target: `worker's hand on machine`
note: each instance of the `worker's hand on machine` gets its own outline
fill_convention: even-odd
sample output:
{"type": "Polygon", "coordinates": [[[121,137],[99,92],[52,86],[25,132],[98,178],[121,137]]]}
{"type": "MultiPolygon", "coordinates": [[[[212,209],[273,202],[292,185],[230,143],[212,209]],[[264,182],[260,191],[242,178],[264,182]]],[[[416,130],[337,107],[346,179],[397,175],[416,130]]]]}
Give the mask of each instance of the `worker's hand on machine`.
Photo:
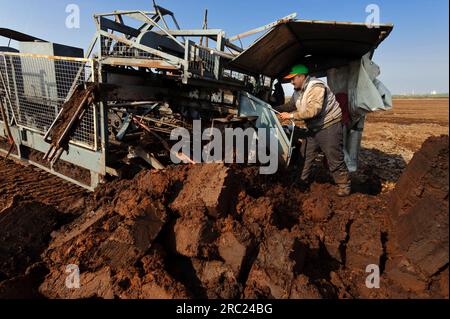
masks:
{"type": "Polygon", "coordinates": [[[282,121],[283,120],[293,119],[293,117],[291,113],[283,112],[285,113],[282,113],[279,115],[282,121]]]}

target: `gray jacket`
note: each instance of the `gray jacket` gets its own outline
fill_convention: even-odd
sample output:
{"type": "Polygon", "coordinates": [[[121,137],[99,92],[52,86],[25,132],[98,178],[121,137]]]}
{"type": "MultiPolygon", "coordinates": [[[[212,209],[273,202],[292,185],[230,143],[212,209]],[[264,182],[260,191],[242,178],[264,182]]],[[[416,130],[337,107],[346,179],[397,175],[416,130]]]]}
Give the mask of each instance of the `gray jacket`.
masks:
{"type": "Polygon", "coordinates": [[[308,77],[305,82],[301,90],[295,91],[290,101],[282,106],[276,107],[274,109],[280,112],[289,112],[294,114],[294,119],[305,121],[307,127],[312,131],[317,131],[328,127],[338,122],[342,121],[342,111],[338,103],[334,94],[328,86],[322,81],[313,77],[308,77]]]}

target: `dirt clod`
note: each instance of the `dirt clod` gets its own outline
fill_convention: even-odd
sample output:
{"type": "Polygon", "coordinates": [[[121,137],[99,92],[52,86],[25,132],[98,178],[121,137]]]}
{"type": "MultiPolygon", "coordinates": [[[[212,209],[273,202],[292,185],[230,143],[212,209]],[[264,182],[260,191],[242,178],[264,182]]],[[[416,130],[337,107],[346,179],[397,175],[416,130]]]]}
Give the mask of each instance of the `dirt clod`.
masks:
{"type": "Polygon", "coordinates": [[[390,241],[390,249],[398,255],[390,272],[391,277],[410,288],[419,289],[428,282],[430,278],[448,268],[449,257],[448,226],[448,183],[449,173],[448,169],[449,151],[448,136],[429,138],[423,145],[421,150],[415,154],[411,162],[400,179],[390,201],[389,220],[396,231],[392,233],[392,241],[390,241]]]}
{"type": "Polygon", "coordinates": [[[205,207],[209,215],[216,218],[227,214],[230,203],[232,193],[233,179],[232,175],[228,168],[221,164],[216,164],[212,165],[203,165],[193,166],[190,171],[187,179],[182,190],[170,207],[182,215],[188,214],[193,209],[205,207]]]}
{"type": "Polygon", "coordinates": [[[215,230],[214,232],[213,224],[209,218],[202,212],[192,212],[190,215],[178,219],[175,224],[173,231],[174,235],[173,239],[175,243],[175,249],[177,253],[187,257],[193,257],[208,256],[209,247],[217,236],[215,230]]]}

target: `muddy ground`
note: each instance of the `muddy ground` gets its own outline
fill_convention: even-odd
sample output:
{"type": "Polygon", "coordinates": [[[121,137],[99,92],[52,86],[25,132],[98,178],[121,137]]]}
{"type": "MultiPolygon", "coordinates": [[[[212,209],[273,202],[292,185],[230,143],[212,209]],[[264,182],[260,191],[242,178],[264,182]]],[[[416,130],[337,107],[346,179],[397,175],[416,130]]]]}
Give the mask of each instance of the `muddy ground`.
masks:
{"type": "Polygon", "coordinates": [[[394,111],[369,115],[361,157],[361,170],[353,176],[355,192],[348,198],[338,198],[330,177],[320,163],[316,169],[316,181],[308,187],[297,183],[295,167],[271,177],[259,175],[257,167],[210,165],[172,167],[162,172],[142,171],[133,179],[110,182],[91,194],[31,167],[0,160],[0,298],[315,298],[448,298],[448,136],[437,137],[448,132],[448,113],[431,121],[444,105],[434,101],[428,106],[407,102],[418,109],[411,116],[409,105],[399,101],[394,111]],[[80,271],[80,289],[67,289],[67,265],[77,265],[80,271]],[[367,265],[377,265],[380,273],[380,288],[369,289],[366,283],[369,275],[367,265]]]}

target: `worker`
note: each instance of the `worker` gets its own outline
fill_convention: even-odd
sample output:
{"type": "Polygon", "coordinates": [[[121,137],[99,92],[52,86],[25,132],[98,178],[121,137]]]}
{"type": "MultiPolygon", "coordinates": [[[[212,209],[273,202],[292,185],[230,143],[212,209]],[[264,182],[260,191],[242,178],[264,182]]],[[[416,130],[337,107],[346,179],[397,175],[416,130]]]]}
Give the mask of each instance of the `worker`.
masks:
{"type": "Polygon", "coordinates": [[[342,111],[331,89],[322,81],[309,75],[309,69],[304,65],[300,64],[293,67],[290,73],[285,79],[290,79],[291,83],[294,87],[294,94],[288,103],[274,108],[276,110],[283,113],[280,114],[281,119],[301,120],[305,122],[308,132],[305,143],[302,144],[301,152],[304,158],[304,165],[301,177],[301,181],[308,183],[316,156],[319,149],[325,154],[329,168],[335,182],[338,186],[338,196],[344,197],[351,195],[351,182],[349,172],[344,160],[343,139],[342,111]]]}

